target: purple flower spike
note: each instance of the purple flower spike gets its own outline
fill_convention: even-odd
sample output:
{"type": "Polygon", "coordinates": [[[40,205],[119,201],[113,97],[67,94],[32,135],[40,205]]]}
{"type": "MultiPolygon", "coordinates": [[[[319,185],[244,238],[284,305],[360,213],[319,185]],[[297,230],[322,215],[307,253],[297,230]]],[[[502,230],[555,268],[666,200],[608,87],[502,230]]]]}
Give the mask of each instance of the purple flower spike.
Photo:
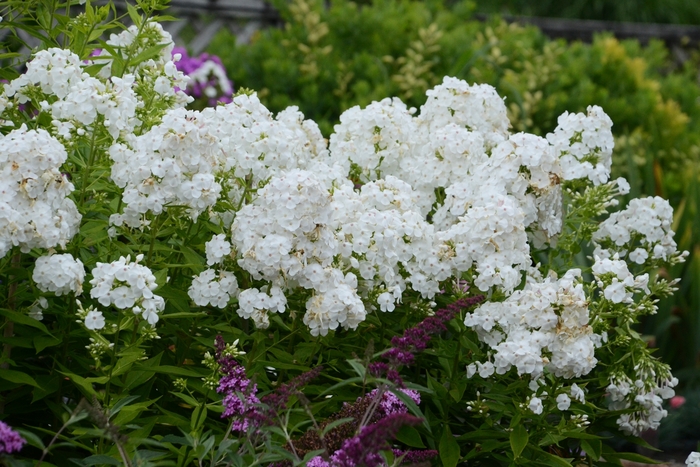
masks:
{"type": "Polygon", "coordinates": [[[222,337],[218,335],[215,342],[217,360],[220,366],[220,371],[223,375],[220,380],[217,392],[225,394],[222,403],[225,408],[221,418],[234,418],[232,429],[236,431],[246,432],[250,426],[251,421],[255,422],[260,419],[259,406],[260,402],[256,395],[257,391],[257,385],[247,378],[244,367],[239,364],[233,357],[224,355],[225,343],[222,337]]]}
{"type": "Polygon", "coordinates": [[[21,450],[26,441],[15,431],[8,425],[1,421],[0,422],[0,454],[9,454],[21,450]]]}
{"type": "Polygon", "coordinates": [[[403,456],[401,463],[404,464],[417,464],[425,462],[435,457],[439,454],[437,450],[413,450],[405,451],[394,449],[393,452],[396,458],[403,456]]]}
{"type": "Polygon", "coordinates": [[[331,467],[354,467],[362,465],[368,467],[380,467],[383,463],[383,459],[379,452],[390,448],[388,440],[393,439],[400,428],[405,425],[417,425],[421,423],[421,419],[404,413],[395,413],[388,416],[371,425],[363,427],[359,435],[345,441],[342,447],[331,456],[331,467]]]}

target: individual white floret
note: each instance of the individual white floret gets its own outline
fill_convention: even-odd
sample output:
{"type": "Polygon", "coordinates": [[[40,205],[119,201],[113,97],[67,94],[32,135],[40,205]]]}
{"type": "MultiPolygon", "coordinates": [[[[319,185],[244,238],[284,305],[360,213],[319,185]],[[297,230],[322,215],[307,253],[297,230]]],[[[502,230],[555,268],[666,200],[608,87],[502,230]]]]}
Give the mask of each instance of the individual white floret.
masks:
{"type": "Polygon", "coordinates": [[[52,292],[59,296],[72,292],[79,296],[82,292],[82,286],[85,276],[85,272],[83,264],[79,259],[75,259],[69,254],[56,254],[37,258],[32,276],[33,281],[37,284],[38,288],[44,292],[52,292]]]}
{"type": "Polygon", "coordinates": [[[562,411],[568,410],[570,406],[571,402],[571,400],[567,394],[562,393],[557,396],[556,400],[557,404],[557,408],[562,411]]]}
{"type": "Polygon", "coordinates": [[[99,330],[105,327],[105,319],[101,311],[90,310],[85,318],[85,325],[87,329],[92,330],[99,330]]]}
{"type": "Polygon", "coordinates": [[[571,397],[577,400],[581,403],[585,403],[585,393],[583,389],[579,387],[576,383],[573,383],[571,387],[570,392],[571,397]]]}
{"type": "Polygon", "coordinates": [[[540,398],[536,397],[532,397],[529,402],[528,405],[529,410],[533,412],[534,414],[538,415],[542,414],[543,410],[543,406],[542,401],[540,398]]]}
{"type": "Polygon", "coordinates": [[[687,458],[685,462],[686,466],[689,467],[700,467],[700,453],[698,452],[691,452],[687,458]]]}

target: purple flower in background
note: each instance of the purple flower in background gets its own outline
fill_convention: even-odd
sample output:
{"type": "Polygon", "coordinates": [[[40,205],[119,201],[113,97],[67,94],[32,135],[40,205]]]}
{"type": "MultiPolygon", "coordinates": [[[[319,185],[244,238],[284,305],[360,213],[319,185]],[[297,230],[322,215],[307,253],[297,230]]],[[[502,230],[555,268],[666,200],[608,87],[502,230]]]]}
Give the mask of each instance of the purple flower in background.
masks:
{"type": "Polygon", "coordinates": [[[225,408],[221,418],[234,418],[232,429],[236,431],[247,432],[251,421],[260,420],[259,406],[260,402],[256,395],[257,391],[257,385],[247,378],[244,367],[239,364],[233,357],[224,355],[225,343],[221,335],[217,335],[215,343],[217,361],[220,366],[220,371],[223,375],[220,380],[217,392],[225,394],[222,403],[225,408]]]}
{"type": "Polygon", "coordinates": [[[405,425],[417,425],[421,423],[421,419],[404,413],[396,413],[388,416],[371,425],[363,427],[359,435],[345,441],[342,447],[332,455],[330,465],[334,467],[352,467],[363,465],[367,467],[377,467],[383,465],[383,459],[379,452],[390,448],[388,440],[393,439],[400,428],[405,425]]]}
{"type": "Polygon", "coordinates": [[[214,106],[219,102],[229,103],[232,102],[233,92],[233,84],[228,77],[225,69],[219,57],[205,53],[195,57],[190,57],[187,53],[186,49],[181,47],[176,47],[173,51],[173,56],[180,53],[181,57],[175,64],[178,70],[182,72],[190,78],[187,89],[184,90],[187,94],[196,98],[207,98],[210,106],[214,106]]]}
{"type": "Polygon", "coordinates": [[[393,347],[381,355],[388,363],[381,362],[371,363],[368,370],[375,376],[380,377],[386,374],[387,378],[402,388],[403,382],[398,372],[398,368],[405,365],[411,365],[415,359],[415,354],[425,349],[434,334],[447,330],[445,323],[449,322],[461,309],[476,305],[484,300],[484,296],[479,295],[465,298],[456,301],[437,311],[434,316],[426,318],[415,326],[406,330],[402,337],[394,336],[391,341],[393,347]]]}
{"type": "Polygon", "coordinates": [[[9,454],[21,450],[26,441],[20,435],[4,422],[0,421],[0,454],[9,454]]]}
{"type": "Polygon", "coordinates": [[[399,457],[403,456],[401,463],[404,464],[416,464],[428,461],[430,459],[438,455],[438,451],[434,450],[414,450],[404,451],[396,449],[393,449],[394,456],[398,458],[399,457]]]}
{"type": "MultiPolygon", "coordinates": [[[[388,391],[384,391],[381,396],[382,398],[379,403],[379,405],[385,416],[400,413],[407,413],[408,409],[404,402],[392,392],[388,391]]],[[[421,399],[418,391],[409,389],[400,389],[400,391],[409,396],[417,405],[420,404],[421,399]]],[[[378,389],[374,389],[365,397],[374,398],[380,390],[378,389]]]]}
{"type": "Polygon", "coordinates": [[[313,369],[302,374],[294,378],[287,383],[281,386],[273,392],[266,395],[262,398],[262,402],[268,406],[270,411],[279,412],[286,409],[286,403],[291,396],[299,392],[299,389],[307,385],[312,380],[316,378],[321,372],[323,368],[322,366],[318,366],[313,369]]]}

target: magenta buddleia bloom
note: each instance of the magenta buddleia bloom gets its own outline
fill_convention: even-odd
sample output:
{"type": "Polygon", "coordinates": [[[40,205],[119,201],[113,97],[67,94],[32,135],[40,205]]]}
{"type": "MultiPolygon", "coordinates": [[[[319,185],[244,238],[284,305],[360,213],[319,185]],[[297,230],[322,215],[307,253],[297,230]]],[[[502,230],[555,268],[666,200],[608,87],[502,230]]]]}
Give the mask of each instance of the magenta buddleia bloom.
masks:
{"type": "Polygon", "coordinates": [[[334,467],[354,467],[358,466],[373,467],[380,467],[383,463],[383,459],[379,452],[390,448],[388,440],[393,439],[400,428],[405,425],[417,425],[421,423],[421,419],[405,413],[396,413],[388,416],[371,425],[363,427],[359,435],[345,441],[340,449],[332,455],[330,465],[334,467]]]}
{"type": "Polygon", "coordinates": [[[378,362],[369,364],[369,371],[375,376],[380,377],[385,375],[390,380],[400,387],[403,387],[403,382],[398,372],[398,367],[411,365],[415,359],[415,354],[425,349],[434,334],[447,330],[445,323],[449,322],[461,309],[473,306],[484,300],[484,296],[479,295],[465,298],[456,301],[437,311],[434,316],[426,318],[415,326],[406,330],[402,337],[396,336],[391,339],[392,347],[381,355],[388,363],[378,362]]]}
{"type": "MultiPolygon", "coordinates": [[[[382,398],[379,402],[379,407],[382,411],[384,416],[400,413],[407,413],[408,409],[401,399],[392,392],[388,391],[384,391],[381,396],[382,398]]],[[[418,391],[409,389],[400,389],[403,393],[407,395],[419,406],[421,399],[418,391]]],[[[364,397],[375,398],[380,389],[378,389],[374,389],[364,397]]]]}
{"type": "Polygon", "coordinates": [[[300,388],[306,386],[309,382],[317,377],[321,372],[323,368],[322,366],[318,366],[311,370],[301,374],[279,387],[274,392],[270,393],[263,397],[262,402],[268,406],[269,410],[275,413],[285,410],[287,402],[291,396],[299,392],[300,388]]]}
{"type": "Polygon", "coordinates": [[[260,419],[259,406],[260,402],[256,395],[257,391],[257,385],[247,378],[244,367],[239,364],[233,357],[224,355],[225,343],[223,339],[220,335],[216,337],[215,345],[217,361],[220,366],[220,371],[223,375],[220,380],[217,392],[225,394],[222,403],[225,408],[221,418],[233,418],[232,430],[246,432],[252,423],[260,419]]]}
{"type": "Polygon", "coordinates": [[[0,421],[0,454],[9,454],[21,450],[26,441],[20,435],[4,422],[0,421]]]}

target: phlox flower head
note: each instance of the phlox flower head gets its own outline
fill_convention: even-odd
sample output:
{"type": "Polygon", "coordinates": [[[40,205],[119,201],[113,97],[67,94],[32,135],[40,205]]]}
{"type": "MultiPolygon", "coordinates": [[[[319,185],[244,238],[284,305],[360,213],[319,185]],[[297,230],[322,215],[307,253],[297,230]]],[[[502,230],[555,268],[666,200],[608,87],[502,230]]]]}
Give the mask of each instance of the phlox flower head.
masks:
{"type": "Polygon", "coordinates": [[[42,292],[53,292],[58,296],[72,292],[78,295],[82,294],[82,285],[84,280],[85,274],[83,263],[78,259],[73,258],[70,254],[55,254],[41,257],[36,260],[32,278],[42,292]]]}
{"type": "Polygon", "coordinates": [[[131,309],[135,313],[140,313],[151,325],[155,325],[159,319],[158,313],[164,310],[165,303],[162,297],[154,294],[153,290],[157,288],[156,279],[149,268],[138,263],[144,255],[138,255],[135,262],[131,262],[130,257],[122,257],[118,260],[111,263],[98,263],[92,271],[93,278],[90,282],[92,288],[90,292],[91,297],[97,299],[100,304],[104,306],[112,305],[119,309],[131,309]]]}

